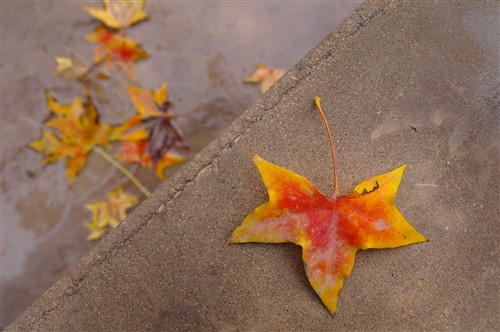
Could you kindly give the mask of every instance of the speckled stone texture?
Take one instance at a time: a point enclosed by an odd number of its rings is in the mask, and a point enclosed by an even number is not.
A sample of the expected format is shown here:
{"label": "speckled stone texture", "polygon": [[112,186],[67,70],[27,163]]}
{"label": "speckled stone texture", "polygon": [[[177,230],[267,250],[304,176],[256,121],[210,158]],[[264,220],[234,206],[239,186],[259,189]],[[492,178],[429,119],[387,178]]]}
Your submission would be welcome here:
{"label": "speckled stone texture", "polygon": [[[15,321],[7,330],[253,330],[257,331],[296,330],[498,330],[498,201],[499,197],[498,160],[498,45],[499,17],[498,2],[400,2],[372,1],[366,3],[315,48],[209,146],[135,210],[121,227],[114,231]],[[395,203],[415,228],[429,238],[430,242],[396,249],[359,251],[355,266],[341,293],[337,315],[332,319],[308,283],[302,265],[300,247],[290,244],[250,244],[223,246],[234,228],[257,206],[267,200],[266,191],[250,158],[254,153],[307,177],[326,193],[331,192],[332,182],[328,141],[312,100],[319,94],[333,129],[337,152],[340,188],[345,194],[364,179],[404,164],[408,166]]]}

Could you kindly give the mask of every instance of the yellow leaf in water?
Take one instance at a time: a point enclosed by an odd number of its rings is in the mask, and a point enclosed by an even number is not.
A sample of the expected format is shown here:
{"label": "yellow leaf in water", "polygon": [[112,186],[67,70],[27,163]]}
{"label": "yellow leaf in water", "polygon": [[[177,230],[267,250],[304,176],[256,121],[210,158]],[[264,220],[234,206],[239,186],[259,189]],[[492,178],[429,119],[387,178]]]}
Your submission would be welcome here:
{"label": "yellow leaf in water", "polygon": [[63,75],[67,79],[72,80],[76,80],[80,79],[86,75],[88,71],[87,67],[83,60],[74,55],[69,58],[61,57],[55,57],[57,64],[56,73]]}
{"label": "yellow leaf in water", "polygon": [[118,29],[126,28],[147,18],[147,13],[143,10],[144,4],[144,0],[103,0],[104,5],[104,9],[84,6],[83,9],[95,18],[101,21],[111,28]]}
{"label": "yellow leaf in water", "polygon": [[42,137],[39,139],[31,142],[29,145],[32,149],[41,154],[47,155],[47,156],[43,163],[48,163],[56,161],[61,156],[60,152],[62,144],[58,138],[51,132],[45,129],[44,129],[42,133]]}
{"label": "yellow leaf in water", "polygon": [[170,113],[162,112],[161,108],[163,104],[167,101],[168,96],[166,83],[163,83],[158,89],[151,92],[140,87],[130,85],[127,87],[130,99],[137,110],[137,112],[141,119],[152,117],[163,117],[170,118],[174,116]]}
{"label": "yellow leaf in water", "polygon": [[151,92],[153,98],[159,106],[165,103],[168,99],[168,95],[167,84],[165,83],[163,83],[158,89]]}
{"label": "yellow leaf in water", "polygon": [[285,70],[281,68],[271,68],[263,64],[257,64],[258,69],[251,73],[245,80],[246,83],[251,83],[256,84],[261,83],[261,93],[265,93],[272,85],[284,75]]}
{"label": "yellow leaf in water", "polygon": [[57,63],[56,73],[61,73],[68,70],[72,68],[73,66],[72,60],[70,58],[60,57],[56,57],[55,59]]}
{"label": "yellow leaf in water", "polygon": [[148,132],[146,129],[139,126],[141,123],[141,119],[139,115],[135,115],[128,119],[122,124],[118,126],[113,127],[110,134],[110,141],[123,141],[127,142],[138,141],[143,140],[148,138]]}
{"label": "yellow leaf in water", "polygon": [[59,104],[55,98],[48,92],[46,92],[47,104],[48,109],[52,114],[45,124],[51,131],[45,129],[42,134],[41,138],[30,143],[30,147],[38,153],[45,155],[45,163],[53,162],[59,159],[64,159],[66,166],[68,182],[72,182],[86,162],[88,154],[95,145],[108,146],[111,139],[109,137],[112,131],[111,126],[99,123],[97,110],[88,96],[83,101],[81,97],[76,97],[70,104]]}
{"label": "yellow leaf in water", "polygon": [[87,238],[89,241],[97,239],[103,236],[109,226],[114,228],[118,226],[120,222],[124,220],[127,215],[127,210],[138,204],[138,198],[134,195],[125,194],[122,187],[119,187],[108,192],[107,199],[85,205],[87,209],[91,211],[93,216],[91,221],[84,225],[91,230],[91,234]]}
{"label": "yellow leaf in water", "polygon": [[161,180],[164,180],[165,178],[163,174],[164,169],[178,163],[182,162],[185,158],[176,154],[170,153],[165,153],[156,165],[155,172],[156,176]]}
{"label": "yellow leaf in water", "polygon": [[92,232],[86,237],[87,241],[91,241],[96,240],[100,238],[105,235],[106,231],[106,229],[105,228],[101,228],[90,223],[86,223],[85,226]]}

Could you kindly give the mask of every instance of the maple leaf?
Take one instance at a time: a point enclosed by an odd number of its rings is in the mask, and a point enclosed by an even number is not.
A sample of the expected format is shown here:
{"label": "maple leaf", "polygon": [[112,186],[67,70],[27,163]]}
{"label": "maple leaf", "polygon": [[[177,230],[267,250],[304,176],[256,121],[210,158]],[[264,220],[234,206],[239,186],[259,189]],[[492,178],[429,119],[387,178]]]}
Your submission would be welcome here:
{"label": "maple leaf", "polygon": [[170,105],[168,97],[167,85],[163,82],[158,89],[151,91],[135,86],[128,86],[128,92],[131,100],[137,111],[133,119],[141,122],[148,132],[148,138],[132,142],[122,142],[122,152],[115,157],[127,163],[137,163],[146,168],[155,168],[155,173],[160,179],[164,179],[163,171],[167,167],[183,161],[183,157],[169,151],[174,147],[187,148],[187,144],[184,140],[180,132],[171,120],[176,116],[168,112]]}
{"label": "maple leaf", "polygon": [[99,201],[92,203],[86,205],[86,208],[91,211],[93,216],[91,221],[86,223],[85,225],[91,232],[87,238],[88,241],[98,239],[104,235],[108,226],[117,227],[121,221],[123,221],[127,215],[127,210],[138,204],[138,198],[134,195],[125,194],[122,187],[119,187],[108,192],[106,200]]}
{"label": "maple leaf", "polygon": [[102,61],[106,56],[108,52],[106,46],[113,41],[116,37],[121,35],[112,32],[102,26],[98,26],[94,31],[88,34],[84,38],[85,41],[97,43],[97,47],[94,50],[93,59],[95,63]]}
{"label": "maple leaf", "polygon": [[57,135],[46,129],[43,132],[41,138],[30,143],[30,147],[36,151],[46,156],[44,162],[49,163],[54,162],[59,159],[63,159],[66,164],[68,182],[72,182],[86,161],[88,154],[95,145],[108,146],[109,142],[108,136],[112,126],[98,123],[98,113],[90,98],[86,98],[85,103],[80,96],[76,98],[70,104],[64,105],[59,104],[53,96],[47,90],[46,94],[48,110],[53,114],[45,124],[46,126],[58,132]]}
{"label": "maple leaf", "polygon": [[185,158],[174,153],[164,153],[156,164],[155,169],[155,174],[160,180],[164,180],[165,178],[164,174],[163,173],[165,168],[166,168],[181,162],[185,160]]}
{"label": "maple leaf", "polygon": [[86,11],[95,18],[103,22],[109,27],[116,29],[123,29],[141,21],[147,18],[147,14],[143,10],[144,4],[144,0],[103,0],[104,5],[104,9],[97,8],[93,7],[83,6],[84,10]]}
{"label": "maple leaf", "polygon": [[120,160],[126,163],[136,163],[140,164],[143,168],[151,168],[153,164],[151,157],[146,149],[147,144],[147,140],[142,140],[135,142],[122,142],[122,152],[115,156]]}
{"label": "maple leaf", "polygon": [[72,56],[68,58],[64,57],[55,57],[57,64],[56,73],[63,75],[66,79],[73,80],[77,80],[82,78],[88,73],[88,69],[84,61],[75,55],[70,55]]}
{"label": "maple leaf", "polygon": [[164,178],[163,172],[165,168],[181,162],[185,159],[183,157],[173,153],[165,153],[161,156],[160,160],[153,164],[153,160],[147,149],[148,141],[146,140],[142,140],[134,142],[122,142],[122,152],[116,156],[119,159],[126,163],[136,163],[140,164],[143,168],[150,168],[155,167],[155,173],[162,181]]}
{"label": "maple leaf", "polygon": [[258,69],[251,73],[245,80],[246,83],[252,83],[256,84],[261,83],[261,93],[265,93],[272,85],[284,75],[285,70],[281,68],[271,68],[263,64],[257,64]]}
{"label": "maple leaf", "polygon": [[130,118],[126,120],[123,124],[113,127],[112,131],[111,131],[109,136],[111,141],[128,141],[126,142],[135,141],[139,141],[145,139],[147,139],[149,135],[148,131],[144,128],[140,127],[141,121],[141,117],[135,115]]}
{"label": "maple leaf", "polygon": [[147,149],[155,165],[174,147],[187,149],[189,144],[184,140],[180,130],[172,120],[176,115],[169,113],[171,104],[168,100],[167,84],[163,83],[158,89],[152,91],[148,91],[139,87],[133,86],[128,86],[129,97],[137,110],[137,114],[142,120],[142,122],[147,129],[149,134]]}
{"label": "maple leaf", "polygon": [[67,180],[71,183],[85,164],[88,155],[95,146],[107,146],[114,141],[133,141],[148,138],[148,132],[143,128],[136,127],[140,120],[132,118],[120,126],[112,127],[111,125],[99,122],[99,114],[87,91],[84,99],[77,97],[70,103],[65,105],[59,104],[49,91],[46,91],[47,106],[51,114],[45,125],[48,129],[43,129],[41,138],[30,143],[29,146],[38,153],[45,155],[44,163],[51,163],[61,159],[65,160]]}
{"label": "maple leaf", "polygon": [[168,103],[168,95],[167,86],[164,82],[158,89],[151,92],[139,87],[130,85],[127,88],[129,96],[139,115],[141,119],[145,119],[151,117],[160,117],[171,118],[174,116],[168,113],[161,110],[164,104]]}
{"label": "maple leaf", "polygon": [[86,41],[98,43],[94,51],[94,63],[104,62],[104,70],[108,71],[116,67],[121,68],[127,75],[130,79],[135,80],[136,76],[135,71],[135,62],[149,56],[149,54],[138,46],[139,45],[137,41],[112,32],[101,26],[98,26],[95,31],[85,36]]}
{"label": "maple leaf", "polygon": [[[261,205],[246,217],[243,222],[231,235],[229,243],[256,242],[265,242],[274,243],[291,242],[301,246],[307,276],[312,286],[332,315],[336,312],[338,297],[345,277],[349,276],[353,267],[356,252],[360,249],[379,248],[392,248],[419,242],[426,242],[426,238],[415,230],[402,215],[394,204],[394,200],[405,166],[400,167],[387,173],[370,178],[354,188],[351,194],[341,195],[338,191],[334,162],[334,193],[332,197],[324,195],[307,179],[293,172],[270,163],[255,154],[253,159],[268,190],[269,201]],[[329,135],[333,159],[335,159],[331,135]],[[318,98],[316,104],[324,118]]]}

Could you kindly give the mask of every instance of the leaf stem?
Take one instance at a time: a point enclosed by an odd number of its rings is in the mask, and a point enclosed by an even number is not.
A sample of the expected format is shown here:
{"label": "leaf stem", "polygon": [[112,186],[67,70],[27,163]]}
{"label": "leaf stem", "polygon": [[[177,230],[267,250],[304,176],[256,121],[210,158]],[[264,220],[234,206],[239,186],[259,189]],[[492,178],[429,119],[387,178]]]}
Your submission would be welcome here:
{"label": "leaf stem", "polygon": [[330,129],[323,111],[321,105],[321,99],[318,95],[315,98],[315,105],[322,118],[322,120],[326,128],[329,139],[332,157],[333,165],[334,190],[334,195],[339,193],[338,185],[338,181],[336,167],[336,159],[333,140]]}
{"label": "leaf stem", "polygon": [[122,165],[117,161],[110,155],[101,148],[97,146],[96,146],[92,149],[94,150],[106,160],[109,162],[119,170],[133,182],[141,191],[148,198],[151,194],[151,192],[145,188],[145,186],[129,171]]}

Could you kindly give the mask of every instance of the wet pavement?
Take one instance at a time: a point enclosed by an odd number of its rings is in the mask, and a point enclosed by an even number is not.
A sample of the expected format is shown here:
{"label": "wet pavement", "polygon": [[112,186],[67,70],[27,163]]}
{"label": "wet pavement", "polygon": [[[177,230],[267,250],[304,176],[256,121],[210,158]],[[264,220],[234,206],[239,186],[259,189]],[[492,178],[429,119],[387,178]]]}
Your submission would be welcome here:
{"label": "wet pavement", "polygon": [[[75,53],[90,62],[93,45],[83,41],[83,36],[92,31],[98,23],[80,8],[83,2],[27,2],[3,1],[1,5],[2,45],[1,129],[2,141],[1,219],[2,225],[1,258],[2,328],[6,326],[37,297],[58,279],[96,244],[85,241],[87,230],[82,224],[92,216],[83,206],[88,202],[104,198],[106,191],[122,183],[129,192],[141,194],[118,173],[96,154],[91,155],[81,174],[71,186],[67,185],[62,162],[41,167],[42,157],[26,147],[29,142],[39,137],[43,121],[48,114],[44,97],[44,89],[49,89],[63,102],[69,102],[81,91],[80,86],[56,75],[54,57]],[[159,3],[146,3],[149,20],[130,28],[129,35],[139,40],[151,57],[138,63],[138,83],[149,90],[166,81],[169,85],[170,100],[174,103],[173,112],[188,112],[178,122],[191,146],[190,152],[180,152],[190,158],[217,136],[219,132],[259,97],[259,87],[244,85],[243,80],[259,62],[286,68],[290,68],[360,4],[355,2],[315,3]],[[126,81],[119,73],[115,73],[98,99],[103,121],[119,122],[134,112],[125,91]],[[160,183],[149,170],[136,169],[136,173],[151,191]],[[179,169],[181,165],[169,170],[170,175]]]}

